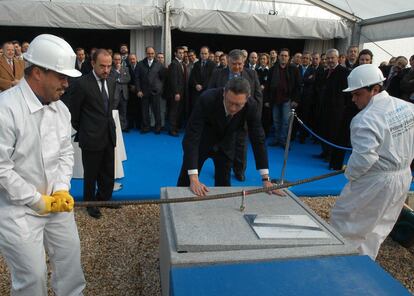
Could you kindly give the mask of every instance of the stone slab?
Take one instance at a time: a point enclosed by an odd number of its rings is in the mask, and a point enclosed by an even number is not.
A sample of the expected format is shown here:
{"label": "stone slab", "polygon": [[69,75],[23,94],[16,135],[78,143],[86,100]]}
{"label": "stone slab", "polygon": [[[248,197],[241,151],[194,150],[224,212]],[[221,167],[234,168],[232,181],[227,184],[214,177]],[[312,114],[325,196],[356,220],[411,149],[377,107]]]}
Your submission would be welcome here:
{"label": "stone slab", "polygon": [[[166,204],[161,207],[160,238],[160,268],[162,295],[169,295],[171,268],[182,266],[198,266],[225,263],[262,262],[273,260],[289,260],[295,258],[305,258],[348,255],[358,254],[337,232],[319,217],[293,194],[289,190],[285,190],[287,197],[282,198],[265,194],[265,196],[248,196],[246,202],[246,209],[244,214],[240,212],[241,198],[177,204]],[[307,240],[259,240],[243,217],[245,213],[286,214],[306,213],[329,234],[329,239]],[[188,188],[161,187],[161,199],[192,196]],[[256,187],[247,187],[216,188],[210,187],[210,194],[230,192],[252,189]]]}
{"label": "stone slab", "polygon": [[[286,190],[286,196],[282,197],[265,193],[261,193],[246,197],[246,208],[244,212],[240,212],[241,198],[232,198],[202,202],[180,203],[167,205],[171,219],[171,225],[178,252],[196,252],[242,250],[253,249],[284,248],[302,246],[333,245],[343,245],[344,241],[333,229],[318,216],[301,202],[294,194]],[[310,239],[259,239],[244,217],[245,214],[250,215],[307,215],[327,234],[328,238]],[[178,198],[192,195],[188,188],[166,188],[167,198]],[[210,188],[210,194],[215,194],[239,191],[247,188],[225,187],[219,188]]]}

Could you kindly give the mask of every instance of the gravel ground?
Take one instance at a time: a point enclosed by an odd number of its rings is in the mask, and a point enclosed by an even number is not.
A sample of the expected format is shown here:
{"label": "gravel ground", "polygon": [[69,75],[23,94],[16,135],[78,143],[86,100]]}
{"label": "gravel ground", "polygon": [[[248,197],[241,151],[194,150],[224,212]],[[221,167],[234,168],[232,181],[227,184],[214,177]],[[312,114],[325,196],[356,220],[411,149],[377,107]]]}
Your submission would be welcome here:
{"label": "gravel ground", "polygon": [[[154,205],[146,206],[125,206],[119,210],[109,209],[102,209],[103,217],[99,220],[91,219],[83,209],[77,209],[75,213],[81,241],[82,255],[82,261],[87,284],[85,295],[113,296],[124,295],[131,295],[154,296],[161,295],[160,286],[158,252],[159,230],[159,207]],[[380,265],[414,294],[414,247],[407,250],[388,238],[381,247],[377,260]],[[335,197],[325,197],[323,198],[302,198],[303,201],[319,214],[323,218],[328,220],[330,210],[335,201]],[[10,283],[10,277],[4,259],[0,255],[0,295],[9,295]],[[48,295],[54,295],[51,291]]]}

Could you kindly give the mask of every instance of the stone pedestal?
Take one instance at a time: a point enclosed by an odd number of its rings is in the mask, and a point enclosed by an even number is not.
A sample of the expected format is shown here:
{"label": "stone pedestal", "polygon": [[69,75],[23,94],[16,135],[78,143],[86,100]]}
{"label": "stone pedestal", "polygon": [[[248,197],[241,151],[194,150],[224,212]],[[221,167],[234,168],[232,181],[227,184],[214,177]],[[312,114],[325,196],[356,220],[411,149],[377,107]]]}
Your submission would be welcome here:
{"label": "stone pedestal", "polygon": [[[286,196],[282,197],[262,193],[246,197],[246,208],[244,212],[240,212],[241,197],[219,200],[185,203],[179,203],[163,205],[161,209],[160,250],[160,266],[162,290],[163,295],[170,295],[170,272],[172,267],[181,266],[196,266],[223,263],[252,262],[289,259],[357,254],[355,250],[350,247],[338,233],[304,204],[290,191],[285,190]],[[326,238],[270,239],[260,239],[247,222],[244,216],[245,214],[258,215],[307,215],[327,234]],[[174,188],[161,188],[161,199],[193,196],[188,188]],[[210,188],[210,194],[214,194],[246,190],[253,188],[222,187]]]}

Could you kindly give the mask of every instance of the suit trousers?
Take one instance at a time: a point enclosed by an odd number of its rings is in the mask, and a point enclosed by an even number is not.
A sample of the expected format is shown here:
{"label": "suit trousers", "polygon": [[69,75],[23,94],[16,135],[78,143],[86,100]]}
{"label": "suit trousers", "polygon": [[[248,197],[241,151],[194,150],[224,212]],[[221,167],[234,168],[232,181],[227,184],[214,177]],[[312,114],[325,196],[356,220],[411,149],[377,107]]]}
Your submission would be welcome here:
{"label": "suit trousers", "polygon": [[247,161],[247,144],[246,140],[247,136],[247,128],[245,124],[244,128],[236,133],[235,150],[234,158],[233,163],[233,171],[237,174],[244,175],[246,169]]}
{"label": "suit trousers", "polygon": [[[230,175],[231,170],[232,160],[227,157],[224,153],[220,151],[208,153],[200,153],[199,157],[198,170],[199,176],[204,163],[208,158],[212,158],[214,164],[215,170],[215,186],[231,186],[231,182]],[[177,187],[188,187],[190,184],[190,182],[187,170],[182,166],[179,177],[177,183]]]}
{"label": "suit trousers", "polygon": [[179,132],[178,131],[180,127],[180,122],[183,116],[183,115],[185,104],[183,96],[182,95],[180,101],[175,101],[174,97],[171,98],[169,106],[169,118],[170,130]]}
{"label": "suit trousers", "polygon": [[141,98],[142,122],[142,129],[149,129],[150,127],[150,116],[149,111],[151,107],[152,113],[154,114],[155,124],[155,128],[160,130],[161,126],[161,106],[160,108],[161,100],[161,95],[157,94],[159,95],[148,95]]}
{"label": "suit trousers", "polygon": [[103,150],[94,151],[82,149],[82,159],[84,171],[84,182],[83,195],[85,201],[106,201],[111,199],[114,185],[114,146],[108,143]]}

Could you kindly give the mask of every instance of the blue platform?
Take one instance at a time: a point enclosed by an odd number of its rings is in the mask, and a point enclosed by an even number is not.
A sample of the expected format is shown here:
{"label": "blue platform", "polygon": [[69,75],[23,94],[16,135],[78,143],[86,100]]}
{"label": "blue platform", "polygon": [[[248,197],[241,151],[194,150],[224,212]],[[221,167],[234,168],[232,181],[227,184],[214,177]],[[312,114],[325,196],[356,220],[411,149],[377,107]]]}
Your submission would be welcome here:
{"label": "blue platform", "polygon": [[333,257],[252,263],[247,263],[223,265],[214,265],[195,267],[173,267],[170,276],[170,296],[210,296],[214,295],[249,296],[263,296],[267,295],[278,296],[307,296],[333,296],[357,296],[361,295],[386,296],[384,295],[395,296],[411,295],[404,287],[367,256],[345,256],[341,257]]}
{"label": "blue platform", "polygon": [[[142,135],[137,130],[123,134],[128,160],[124,162],[125,177],[119,180],[123,185],[123,189],[113,194],[113,199],[120,200],[159,198],[160,187],[176,186],[178,176],[182,161],[182,134],[179,138],[168,136],[165,132],[160,135],[150,133]],[[293,142],[288,159],[285,180],[294,181],[323,174],[329,173],[328,164],[311,156],[320,153],[320,146],[311,143],[301,144]],[[297,196],[313,196],[338,195],[347,181],[343,175],[330,178],[290,188]],[[248,162],[245,182],[239,182],[232,176],[232,186],[261,186],[260,176],[256,170],[252,151],[249,143]],[[268,147],[270,172],[272,178],[280,178],[283,161],[284,149],[277,147]],[[214,186],[214,173],[212,160],[208,160],[204,166],[200,178],[207,186]],[[78,200],[82,199],[82,192],[83,180],[73,179],[71,193]]]}

